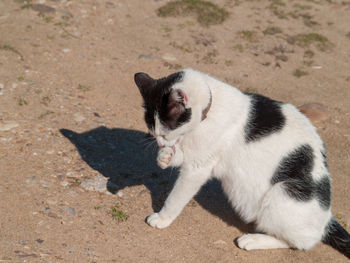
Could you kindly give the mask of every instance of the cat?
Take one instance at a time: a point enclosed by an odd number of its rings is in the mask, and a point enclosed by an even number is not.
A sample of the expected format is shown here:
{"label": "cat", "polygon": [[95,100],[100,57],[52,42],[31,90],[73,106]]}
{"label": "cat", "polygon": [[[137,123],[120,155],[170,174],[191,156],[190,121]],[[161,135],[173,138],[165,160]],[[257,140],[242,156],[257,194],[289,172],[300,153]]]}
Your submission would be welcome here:
{"label": "cat", "polygon": [[186,69],[159,79],[154,79],[145,73],[136,73],[134,79],[143,98],[144,116],[149,131],[155,138],[160,149],[158,153],[157,162],[162,169],[169,167],[180,167],[179,177],[160,211],[145,218],[148,224],[156,228],[164,228],[169,226],[181,212],[185,206],[206,182],[212,178],[217,178],[221,183],[228,200],[245,223],[255,222],[257,233],[243,235],[237,239],[237,246],[246,250],[263,249],[294,248],[302,250],[309,250],[321,241],[332,246],[350,259],[350,236],[332,215],[330,206],[331,186],[324,145],[316,130],[307,117],[300,113],[297,108],[290,104],[277,101],[258,94],[244,93],[233,87],[203,73],[190,69]]}

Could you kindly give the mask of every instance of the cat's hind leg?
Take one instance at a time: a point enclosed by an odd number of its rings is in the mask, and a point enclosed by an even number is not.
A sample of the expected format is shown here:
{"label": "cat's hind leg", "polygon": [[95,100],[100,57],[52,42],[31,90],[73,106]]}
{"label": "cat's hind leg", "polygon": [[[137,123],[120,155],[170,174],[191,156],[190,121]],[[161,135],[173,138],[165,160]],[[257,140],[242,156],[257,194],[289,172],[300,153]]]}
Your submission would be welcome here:
{"label": "cat's hind leg", "polygon": [[284,183],[277,183],[268,191],[261,202],[260,208],[256,220],[256,227],[257,231],[262,232],[275,237],[288,243],[291,247],[303,250],[307,250],[311,248],[321,241],[325,228],[329,221],[331,216],[330,209],[323,209],[318,200],[312,197],[307,200],[299,200],[289,194]]}
{"label": "cat's hind leg", "polygon": [[246,234],[237,239],[237,245],[242,249],[248,250],[265,249],[289,248],[290,247],[286,242],[265,234]]}

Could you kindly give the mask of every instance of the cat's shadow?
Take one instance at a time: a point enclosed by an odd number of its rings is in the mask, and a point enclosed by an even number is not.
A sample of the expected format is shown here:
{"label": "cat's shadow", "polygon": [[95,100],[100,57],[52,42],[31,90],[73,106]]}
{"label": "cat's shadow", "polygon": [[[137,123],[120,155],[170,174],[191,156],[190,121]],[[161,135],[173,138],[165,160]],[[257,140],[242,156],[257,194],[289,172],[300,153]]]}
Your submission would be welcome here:
{"label": "cat's shadow", "polygon": [[[178,175],[178,170],[170,168],[162,171],[156,164],[156,157],[158,149],[155,142],[152,143],[152,137],[144,132],[117,128],[111,129],[104,127],[99,127],[95,129],[81,133],[77,133],[67,129],[61,129],[60,132],[74,144],[84,161],[92,168],[97,171],[102,175],[108,178],[107,188],[113,193],[124,188],[139,185],[144,185],[150,190],[152,201],[152,206],[154,211],[158,212],[162,206]],[[215,180],[210,180],[200,191],[194,198],[200,205],[214,215],[220,218],[228,224],[236,227],[243,232],[253,232],[253,226],[244,224],[231,207],[221,189],[220,183]]]}

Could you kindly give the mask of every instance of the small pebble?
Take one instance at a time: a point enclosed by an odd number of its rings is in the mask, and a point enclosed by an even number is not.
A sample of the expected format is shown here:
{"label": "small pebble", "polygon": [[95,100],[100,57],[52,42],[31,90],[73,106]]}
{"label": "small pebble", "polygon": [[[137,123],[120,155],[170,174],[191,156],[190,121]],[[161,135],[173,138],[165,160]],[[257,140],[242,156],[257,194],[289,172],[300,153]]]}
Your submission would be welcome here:
{"label": "small pebble", "polygon": [[216,245],[226,245],[227,243],[225,241],[221,240],[218,240],[213,243]]}
{"label": "small pebble", "polygon": [[0,122],[0,131],[8,131],[19,126],[19,124],[15,121],[3,121],[5,122]]}
{"label": "small pebble", "polygon": [[140,54],[138,58],[141,59],[158,59],[159,57],[151,55],[144,54]]}
{"label": "small pebble", "polygon": [[163,60],[170,61],[175,61],[178,59],[176,57],[170,54],[164,54],[162,57]]}
{"label": "small pebble", "polygon": [[0,83],[0,95],[3,95],[4,84]]}
{"label": "small pebble", "polygon": [[64,187],[68,186],[70,184],[66,181],[62,181],[60,184]]}
{"label": "small pebble", "polygon": [[73,177],[80,177],[83,175],[79,174],[80,170],[76,170],[74,171],[68,171],[66,174],[66,176]]}
{"label": "small pebble", "polygon": [[32,177],[28,177],[24,179],[25,183],[29,185],[29,186],[33,186],[35,183],[36,177],[34,176],[30,176]]}
{"label": "small pebble", "polygon": [[106,177],[100,176],[99,176],[94,177],[94,178],[83,181],[80,185],[83,189],[90,191],[94,191],[98,192],[109,193],[107,189],[107,184],[108,180]]}
{"label": "small pebble", "polygon": [[72,216],[76,216],[76,212],[74,208],[72,208],[68,207],[64,209]]}
{"label": "small pebble", "polygon": [[60,218],[56,213],[50,212],[48,214],[49,217],[57,219],[61,219]]}
{"label": "small pebble", "polygon": [[21,239],[20,244],[24,246],[28,244],[28,241],[26,240],[22,240]]}
{"label": "small pebble", "polygon": [[33,4],[32,3],[31,8],[34,10],[39,12],[40,13],[54,13],[56,11],[55,8],[42,4]]}
{"label": "small pebble", "polygon": [[35,240],[37,241],[37,242],[41,244],[42,243],[45,241],[39,238]]}
{"label": "small pebble", "polygon": [[64,48],[62,51],[65,53],[71,52],[71,50],[67,48]]}
{"label": "small pebble", "polygon": [[77,30],[74,30],[72,33],[73,35],[77,37],[81,36],[81,32]]}
{"label": "small pebble", "polygon": [[103,118],[99,118],[97,119],[99,124],[104,125],[104,119]]}
{"label": "small pebble", "polygon": [[75,112],[73,116],[75,121],[77,122],[81,122],[85,120],[85,118],[81,113],[77,112],[76,114]]}
{"label": "small pebble", "polygon": [[50,188],[52,185],[52,183],[41,180],[40,181],[40,182],[42,186],[42,187],[46,188]]}
{"label": "small pebble", "polygon": [[70,12],[63,10],[61,11],[62,15],[61,17],[66,20],[72,18],[73,16]]}
{"label": "small pebble", "polygon": [[46,201],[48,205],[53,205],[57,204],[57,201],[55,200],[50,200],[50,199]]}

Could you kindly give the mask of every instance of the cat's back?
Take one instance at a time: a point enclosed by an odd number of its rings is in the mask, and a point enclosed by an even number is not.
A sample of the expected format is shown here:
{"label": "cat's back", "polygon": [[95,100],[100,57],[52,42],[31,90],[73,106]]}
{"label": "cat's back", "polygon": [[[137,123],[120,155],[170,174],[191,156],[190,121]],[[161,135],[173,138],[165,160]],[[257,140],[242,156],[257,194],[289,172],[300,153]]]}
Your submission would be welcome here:
{"label": "cat's back", "polygon": [[293,149],[293,147],[302,144],[311,144],[311,146],[318,148],[323,148],[323,143],[315,128],[307,117],[300,112],[295,106],[289,103],[281,102],[258,94],[244,93],[245,96],[249,97],[248,115],[244,127],[244,139],[246,144],[254,144],[256,145],[263,144],[267,141],[275,140],[280,146],[284,145],[288,148]]}

